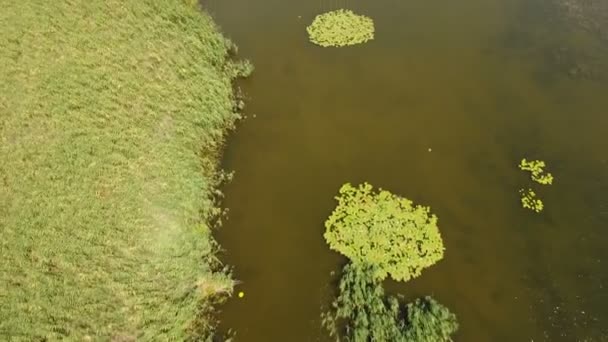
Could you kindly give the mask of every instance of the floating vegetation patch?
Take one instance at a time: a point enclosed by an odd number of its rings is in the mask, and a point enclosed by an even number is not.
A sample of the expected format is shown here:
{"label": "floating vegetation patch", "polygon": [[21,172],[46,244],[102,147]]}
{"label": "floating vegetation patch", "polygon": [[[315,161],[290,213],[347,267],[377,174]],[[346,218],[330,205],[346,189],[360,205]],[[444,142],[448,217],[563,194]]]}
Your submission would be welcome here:
{"label": "floating vegetation patch", "polygon": [[522,189],[520,190],[521,198],[521,202],[523,207],[529,209],[530,209],[536,212],[541,212],[544,208],[544,206],[542,200],[536,197],[536,193],[531,189],[526,190]]}
{"label": "floating vegetation patch", "polygon": [[549,185],[553,183],[553,175],[550,173],[545,173],[544,169],[546,166],[545,162],[540,160],[536,160],[528,161],[525,158],[520,162],[519,167],[520,169],[526,171],[530,171],[532,180],[540,184]]}
{"label": "floating vegetation patch", "polygon": [[349,10],[341,9],[329,12],[322,14],[316,16],[311,25],[306,28],[311,42],[323,47],[340,47],[354,45],[364,43],[374,38],[374,24],[372,19],[368,17],[356,14]]}
{"label": "floating vegetation patch", "polygon": [[395,281],[406,281],[420,275],[422,270],[434,264],[444,257],[444,245],[437,226],[437,216],[430,214],[430,208],[414,204],[410,200],[403,198],[381,189],[375,192],[370,184],[366,183],[355,187],[347,183],[339,190],[338,205],[325,223],[326,230],[324,236],[331,249],[338,251],[347,257],[355,264],[368,264],[374,267],[376,277],[383,280],[389,274]]}

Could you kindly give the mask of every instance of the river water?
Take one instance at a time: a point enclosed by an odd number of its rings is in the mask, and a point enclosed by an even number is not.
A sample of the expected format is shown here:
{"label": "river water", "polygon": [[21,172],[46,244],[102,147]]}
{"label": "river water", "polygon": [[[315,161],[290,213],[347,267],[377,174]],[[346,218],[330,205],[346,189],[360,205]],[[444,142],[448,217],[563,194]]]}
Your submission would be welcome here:
{"label": "river water", "polygon": [[[255,63],[255,75],[239,84],[247,98],[246,118],[228,141],[223,167],[236,172],[234,180],[224,188],[228,219],[216,235],[225,250],[221,259],[232,266],[245,297],[232,299],[221,309],[222,330],[234,329],[238,341],[327,341],[319,316],[334,294],[336,275],[345,260],[329,249],[323,239],[323,223],[337,203],[333,199],[343,182],[367,182],[430,207],[437,216],[446,247],[445,259],[406,284],[387,282],[387,290],[411,298],[430,294],[457,314],[461,326],[455,341],[608,341],[608,85],[604,73],[608,50],[604,42],[565,20],[549,0],[479,0],[457,1],[323,0],[300,1],[282,0],[208,0],[202,3],[229,37],[239,44],[239,54]],[[374,19],[377,39],[363,45],[341,49],[321,48],[308,42],[305,28],[318,13],[344,7]],[[516,166],[522,157],[544,159],[556,180],[550,187],[535,184]],[[520,207],[518,189],[533,186],[546,205],[540,215]]]}

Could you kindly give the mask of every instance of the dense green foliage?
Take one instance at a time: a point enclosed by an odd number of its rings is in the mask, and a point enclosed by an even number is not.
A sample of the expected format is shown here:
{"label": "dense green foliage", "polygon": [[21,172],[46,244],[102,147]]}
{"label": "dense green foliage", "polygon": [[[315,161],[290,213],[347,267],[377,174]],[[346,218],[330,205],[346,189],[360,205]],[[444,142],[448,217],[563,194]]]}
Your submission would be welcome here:
{"label": "dense green foliage", "polygon": [[406,281],[420,275],[423,270],[443,258],[444,252],[443,242],[437,226],[437,217],[430,214],[428,207],[414,206],[412,201],[402,198],[384,190],[374,192],[372,186],[366,183],[357,187],[347,184],[342,186],[337,197],[338,205],[325,223],[326,230],[324,236],[331,249],[338,251],[347,257],[355,264],[368,264],[374,266],[375,278],[384,279],[388,274],[397,281]]}
{"label": "dense green foliage", "polygon": [[349,263],[344,268],[339,287],[339,295],[332,304],[331,311],[324,314],[324,324],[332,336],[338,337],[342,336],[348,341],[394,341],[401,333],[402,328],[397,320],[398,308],[397,302],[392,297],[385,303],[384,291],[380,282],[373,278],[374,268],[366,265],[356,265]]}
{"label": "dense green foliage", "polygon": [[322,14],[316,16],[311,25],[307,27],[310,41],[315,44],[325,47],[340,47],[364,43],[374,38],[374,24],[372,19],[361,15],[358,15],[349,10],[340,9]]}
{"label": "dense green foliage", "polygon": [[0,13],[0,191],[0,253],[0,340],[20,341],[95,340],[185,341],[187,331],[207,333],[213,323],[196,312],[212,313],[209,299],[218,300],[218,294],[232,292],[232,282],[212,255],[216,249],[206,223],[219,211],[214,208],[213,191],[218,182],[217,155],[225,133],[237,117],[230,78],[252,69],[246,63],[238,67],[227,59],[227,49],[232,45],[221,36],[209,17],[181,0],[141,0],[3,1]]}
{"label": "dense green foliage", "polygon": [[432,298],[427,296],[427,297],[417,299],[412,303],[407,304],[405,311],[407,316],[403,338],[404,342],[430,342],[451,341],[451,336],[457,331],[459,326],[455,315]]}
{"label": "dense green foliage", "polygon": [[374,277],[373,267],[361,264],[357,265],[350,263],[344,267],[339,287],[339,295],[333,303],[330,311],[323,315],[323,324],[337,341],[365,342],[372,341],[382,342],[386,341],[405,342],[439,342],[450,341],[450,336],[456,332],[458,326],[455,315],[430,297],[423,298],[405,306],[400,304],[397,298],[385,295],[380,281]]}
{"label": "dense green foliage", "polygon": [[550,173],[545,173],[544,169],[546,165],[544,161],[537,160],[527,161],[525,158],[520,161],[519,168],[522,170],[530,172],[532,180],[540,184],[549,185],[553,183],[553,175]]}

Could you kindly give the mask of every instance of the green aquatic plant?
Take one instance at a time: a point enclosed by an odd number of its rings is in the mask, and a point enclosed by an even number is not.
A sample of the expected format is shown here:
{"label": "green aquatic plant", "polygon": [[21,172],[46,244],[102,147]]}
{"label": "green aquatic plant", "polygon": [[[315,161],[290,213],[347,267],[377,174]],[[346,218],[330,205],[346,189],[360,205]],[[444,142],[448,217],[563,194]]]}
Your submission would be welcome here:
{"label": "green aquatic plant", "polygon": [[520,189],[521,199],[522,206],[525,208],[530,209],[536,212],[541,212],[544,208],[544,206],[543,201],[536,197],[536,193],[531,189],[526,190],[522,189]]}
{"label": "green aquatic plant", "polygon": [[339,189],[338,205],[326,221],[324,237],[331,249],[339,252],[347,257],[355,264],[368,264],[374,266],[375,277],[384,280],[388,274],[396,281],[406,281],[420,275],[422,270],[434,264],[443,258],[444,252],[443,242],[437,226],[437,216],[430,214],[430,208],[418,205],[414,206],[412,201],[381,189],[376,193],[370,184],[365,183],[355,187],[348,183]]}
{"label": "green aquatic plant", "polygon": [[364,264],[357,265],[349,263],[344,267],[341,280],[340,280],[338,297],[332,302],[330,310],[322,315],[323,326],[328,330],[330,336],[335,337],[339,340],[354,341],[397,341],[403,329],[399,324],[398,317],[399,310],[397,301],[391,297],[385,301],[384,292],[381,282],[376,279],[374,267]]}
{"label": "green aquatic plant", "polygon": [[374,38],[374,24],[372,19],[368,17],[356,14],[349,10],[341,9],[329,12],[322,14],[316,16],[311,25],[307,27],[310,41],[315,44],[325,47],[340,47],[359,44],[366,42]]}
{"label": "green aquatic plant", "polygon": [[430,297],[421,298],[407,305],[401,305],[395,296],[386,296],[380,280],[375,277],[376,270],[370,265],[349,263],[344,268],[339,287],[339,294],[332,304],[330,310],[322,315],[323,325],[337,341],[352,341],[357,342],[380,341],[411,342],[444,342],[451,341],[450,336],[457,331],[458,327],[456,316],[443,306]]}
{"label": "green aquatic plant", "polygon": [[423,269],[432,265],[443,257],[444,248],[437,226],[437,217],[430,214],[428,207],[414,206],[411,201],[381,189],[375,192],[368,182],[355,187],[348,183],[342,186],[337,197],[338,205],[325,223],[326,229],[324,236],[331,248],[347,256],[351,261],[344,267],[337,297],[332,303],[329,311],[322,314],[322,324],[337,341],[359,342],[380,341],[411,342],[448,342],[458,328],[456,316],[443,306],[430,297],[421,298],[407,305],[401,305],[399,299],[393,296],[386,296],[381,282],[389,273],[394,280],[408,280],[419,275]]}
{"label": "green aquatic plant", "polygon": [[406,317],[405,330],[403,336],[403,341],[412,342],[432,342],[451,341],[451,336],[458,330],[459,326],[456,316],[445,307],[431,297],[427,296],[426,297],[417,299],[412,303],[407,304],[406,309]]}
{"label": "green aquatic plant", "polygon": [[531,172],[531,178],[536,182],[545,185],[549,185],[553,183],[553,175],[550,173],[545,173],[544,169],[546,165],[544,161],[539,160],[535,160],[527,161],[525,158],[520,161],[519,168],[522,170]]}

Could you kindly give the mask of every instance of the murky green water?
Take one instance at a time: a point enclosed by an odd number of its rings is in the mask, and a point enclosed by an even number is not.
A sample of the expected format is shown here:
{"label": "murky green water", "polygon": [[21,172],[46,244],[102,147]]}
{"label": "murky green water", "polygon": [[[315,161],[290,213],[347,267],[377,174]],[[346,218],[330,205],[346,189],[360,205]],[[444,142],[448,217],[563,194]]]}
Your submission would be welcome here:
{"label": "murky green water", "polygon": [[[240,341],[310,341],[325,340],[318,316],[333,294],[331,271],[338,271],[345,260],[327,248],[322,236],[324,221],[335,206],[333,198],[342,183],[367,181],[431,207],[438,217],[447,250],[444,260],[407,284],[387,283],[387,289],[413,298],[429,293],[457,313],[461,327],[456,341],[608,341],[608,84],[602,76],[602,61],[608,61],[607,48],[587,34],[564,24],[547,1],[531,0],[409,1],[365,1],[211,0],[204,3],[228,35],[239,44],[240,54],[252,60],[257,68],[253,77],[240,85],[249,98],[246,119],[229,141],[224,166],[237,172],[234,181],[224,189],[230,218],[217,234],[225,250],[224,261],[234,266],[246,298],[231,300],[222,310],[223,329],[234,328]],[[345,7],[375,19],[377,39],[368,44],[344,49],[322,49],[308,43],[305,28],[319,12]],[[546,209],[541,215],[523,209],[519,205],[518,189],[531,185],[527,175],[516,168],[521,157],[545,159],[556,180],[553,186],[537,187]],[[579,62],[598,68],[592,78],[576,78]]]}

